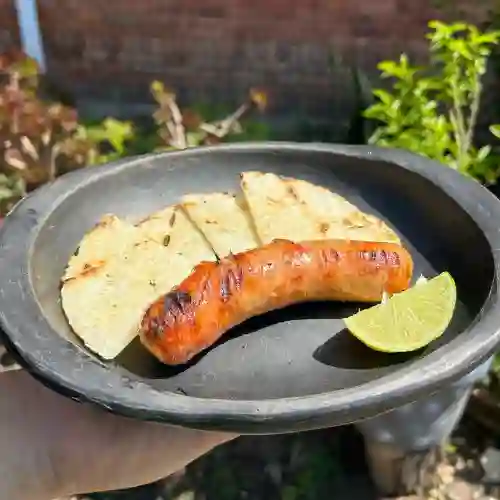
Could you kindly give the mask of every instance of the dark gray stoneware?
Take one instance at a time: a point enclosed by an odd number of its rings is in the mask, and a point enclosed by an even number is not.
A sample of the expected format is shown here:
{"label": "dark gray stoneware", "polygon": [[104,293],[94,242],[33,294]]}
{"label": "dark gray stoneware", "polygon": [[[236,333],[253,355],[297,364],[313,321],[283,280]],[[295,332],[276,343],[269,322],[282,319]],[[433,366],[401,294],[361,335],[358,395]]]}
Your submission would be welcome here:
{"label": "dark gray stoneware", "polygon": [[[90,401],[119,414],[203,429],[221,429],[247,433],[271,433],[310,429],[343,424],[376,415],[431,393],[471,371],[495,351],[500,339],[500,310],[498,296],[500,233],[500,203],[486,189],[448,168],[406,152],[355,146],[277,143],[246,143],[145,156],[69,174],[32,194],[12,211],[0,232],[0,319],[7,343],[33,375],[56,390],[80,401]],[[183,193],[237,189],[239,172],[253,169],[278,173],[308,180],[334,190],[366,210],[385,218],[400,234],[415,258],[416,274],[431,276],[448,269],[457,282],[459,302],[454,320],[443,337],[425,350],[407,355],[387,355],[370,351],[345,332],[341,318],[355,311],[358,305],[312,304],[293,307],[254,319],[229,333],[222,342],[187,367],[170,368],[157,364],[135,342],[113,363],[104,363],[83,349],[67,325],[59,303],[59,281],[67,261],[85,232],[106,212],[135,220],[174,201]]]}

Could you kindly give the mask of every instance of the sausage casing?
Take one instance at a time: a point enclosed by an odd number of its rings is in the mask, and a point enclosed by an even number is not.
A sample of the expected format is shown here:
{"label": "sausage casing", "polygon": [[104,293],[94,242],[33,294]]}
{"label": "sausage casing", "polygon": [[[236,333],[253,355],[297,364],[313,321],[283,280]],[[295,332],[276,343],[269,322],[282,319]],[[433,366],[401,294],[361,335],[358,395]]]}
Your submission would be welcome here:
{"label": "sausage casing", "polygon": [[342,240],[324,240],[296,243],[286,240],[276,240],[265,246],[229,256],[216,262],[201,262],[179,286],[153,303],[144,314],[140,329],[140,338],[143,345],[161,362],[171,365],[183,364],[216,342],[225,332],[251,317],[296,303],[323,300],[357,302],[376,302],[381,300],[384,291],[390,294],[401,292],[409,287],[413,271],[413,263],[410,253],[399,244]]}

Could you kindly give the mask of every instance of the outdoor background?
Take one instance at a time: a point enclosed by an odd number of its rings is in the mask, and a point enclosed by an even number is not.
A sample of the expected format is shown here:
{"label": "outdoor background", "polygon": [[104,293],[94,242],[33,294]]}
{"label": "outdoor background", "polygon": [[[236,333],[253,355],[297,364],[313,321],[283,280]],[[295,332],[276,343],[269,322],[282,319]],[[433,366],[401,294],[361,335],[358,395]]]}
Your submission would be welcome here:
{"label": "outdoor background", "polygon": [[[152,79],[161,79],[177,92],[180,101],[187,105],[202,102],[235,105],[252,86],[265,87],[270,94],[269,119],[306,119],[330,120],[340,129],[356,104],[349,68],[354,65],[372,78],[377,76],[376,65],[378,61],[397,57],[403,50],[420,62],[426,53],[425,33],[430,19],[460,18],[475,23],[483,23],[487,18],[492,3],[482,0],[454,0],[444,7],[432,0],[229,0],[85,0],[37,0],[39,15],[49,75],[61,86],[92,107],[81,112],[124,114],[144,112],[144,105],[150,101],[148,86]],[[19,33],[13,0],[0,0],[0,49],[19,43]]]}
{"label": "outdoor background", "polygon": [[[403,147],[437,160],[483,183],[496,194],[500,167],[498,145],[500,114],[500,68],[498,47],[492,48],[486,75],[462,76],[466,112],[473,116],[463,158],[456,153],[456,137],[449,115],[454,108],[447,86],[438,100],[438,111],[424,107],[436,96],[424,92],[423,100],[402,98],[403,117],[415,111],[416,123],[390,122],[388,108],[368,116],[365,110],[379,101],[378,86],[391,90],[391,83],[381,77],[380,61],[397,61],[404,51],[412,64],[422,64],[446,86],[448,79],[431,57],[427,35],[430,20],[464,21],[482,30],[500,28],[500,3],[496,0],[159,0],[37,0],[46,66],[41,69],[12,49],[22,49],[14,0],[0,0],[0,72],[5,81],[0,82],[0,217],[31,190],[72,169],[154,150],[179,147],[179,139],[167,131],[174,107],[181,107],[189,147],[229,140],[278,140],[321,141]],[[352,427],[289,436],[242,438],[217,450],[170,479],[130,491],[91,495],[92,499],[151,500],[348,500],[370,500],[378,498],[365,462],[362,439]],[[476,386],[464,417],[444,450],[444,458],[431,470],[432,484],[418,491],[425,498],[440,500],[473,500],[500,499],[498,486],[500,466],[500,401],[499,362],[495,362],[489,376]],[[474,74],[474,34],[463,49],[450,43],[445,49]],[[383,139],[372,135],[385,123],[398,132]],[[213,124],[222,119],[224,133],[208,133],[200,125]],[[231,116],[235,109],[243,109],[240,131]],[[49,129],[53,141],[48,146],[40,137]],[[437,141],[437,124],[443,124],[443,142]],[[57,155],[46,155],[47,149],[57,149]],[[418,87],[418,81],[411,80],[408,88]],[[11,125],[22,116],[21,127]]]}

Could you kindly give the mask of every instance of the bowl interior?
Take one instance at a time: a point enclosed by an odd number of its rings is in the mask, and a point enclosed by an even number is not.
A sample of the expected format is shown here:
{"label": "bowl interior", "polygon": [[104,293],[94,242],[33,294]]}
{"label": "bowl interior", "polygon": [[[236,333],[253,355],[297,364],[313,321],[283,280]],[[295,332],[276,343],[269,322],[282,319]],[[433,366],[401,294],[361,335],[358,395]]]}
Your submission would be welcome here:
{"label": "bowl interior", "polygon": [[110,370],[123,370],[128,376],[166,392],[175,392],[201,398],[237,399],[267,399],[317,394],[355,386],[383,376],[413,362],[458,336],[479,313],[489,292],[494,273],[491,249],[485,237],[468,214],[437,186],[420,176],[396,165],[376,160],[362,159],[317,151],[272,151],[214,150],[209,153],[195,152],[169,158],[161,156],[143,159],[133,168],[118,169],[95,182],[83,186],[57,206],[45,221],[33,245],[30,272],[36,296],[47,319],[57,334],[83,348],[67,324],[59,301],[59,281],[67,262],[83,235],[106,212],[134,221],[178,199],[179,195],[187,193],[237,190],[240,171],[255,170],[273,172],[311,181],[341,194],[364,210],[379,216],[396,229],[415,260],[415,279],[421,274],[429,277],[446,270],[451,272],[457,283],[459,301],[453,321],[443,337],[422,351],[406,355],[388,355],[374,352],[365,347],[346,332],[340,319],[356,311],[360,306],[332,303],[304,304],[254,318],[232,331],[216,346],[187,366],[173,368],[160,365],[135,341],[114,361],[108,364]]}

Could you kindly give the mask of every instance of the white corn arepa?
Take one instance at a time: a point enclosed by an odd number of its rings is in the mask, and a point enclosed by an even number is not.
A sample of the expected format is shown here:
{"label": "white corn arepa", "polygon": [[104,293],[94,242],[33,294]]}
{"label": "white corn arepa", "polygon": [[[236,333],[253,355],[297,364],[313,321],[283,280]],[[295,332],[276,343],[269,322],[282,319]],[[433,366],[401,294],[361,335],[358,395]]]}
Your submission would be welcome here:
{"label": "white corn arepa", "polygon": [[137,226],[145,236],[167,247],[173,252],[181,254],[192,262],[197,263],[215,260],[215,254],[203,234],[193,223],[188,217],[180,205],[174,205],[158,211],[154,213],[139,223]]}
{"label": "white corn arepa", "polygon": [[221,257],[245,251],[260,246],[254,230],[249,212],[243,200],[234,195],[226,193],[211,193],[207,194],[192,194],[182,197],[182,206],[190,218],[203,234],[217,254]]}
{"label": "white corn arepa", "polygon": [[[167,224],[163,235],[158,219],[150,220],[150,236],[156,231],[157,239],[149,238],[143,227],[129,225],[109,215],[104,226],[102,221],[83,238],[79,248],[78,261],[70,260],[71,268],[66,271],[61,290],[62,307],[71,326],[87,347],[105,359],[113,359],[136,337],[142,316],[150,304],[184,280],[201,260],[214,260],[215,256],[210,247],[191,223],[185,224],[186,218],[181,216],[171,225]],[[166,246],[160,242],[165,240],[171,230],[171,243]]]}
{"label": "white corn arepa", "polygon": [[137,230],[133,225],[123,221],[113,214],[106,214],[98,222],[85,236],[81,241],[75,254],[71,256],[67,266],[63,277],[63,281],[77,276],[83,273],[88,267],[97,267],[107,260],[109,256],[119,254],[126,248],[137,240]]}
{"label": "white corn arepa", "polygon": [[160,209],[135,225],[122,220],[111,214],[105,215],[83,238],[76,253],[70,258],[62,280],[61,296],[63,309],[73,330],[90,349],[105,359],[113,359],[136,337],[143,314],[151,303],[183,281],[200,262],[245,251],[281,238],[297,241],[325,239],[346,239],[400,243],[399,237],[388,225],[376,217],[363,212],[343,197],[324,188],[306,181],[255,171],[247,171],[240,175],[241,192],[234,194],[224,193],[190,194],[181,197],[180,203]]}
{"label": "white corn arepa", "polygon": [[326,239],[344,239],[389,242],[400,242],[398,235],[386,224],[375,216],[365,213],[341,196],[322,187],[306,181],[283,177],[274,174],[252,171],[241,173],[241,187],[257,232],[263,243],[268,243],[275,239],[283,238],[295,241]]}
{"label": "white corn arepa", "polygon": [[300,203],[287,184],[278,175],[271,173],[264,173],[256,171],[241,172],[241,180],[240,184],[258,236],[263,244],[267,244],[276,239],[288,239],[293,241],[310,240],[317,238],[317,229],[311,216]]}
{"label": "white corn arepa", "polygon": [[290,187],[296,198],[314,221],[316,227],[325,239],[345,239],[367,241],[391,242],[400,243],[398,235],[386,224],[381,220],[374,216],[363,212],[354,205],[341,196],[323,187],[301,180],[284,178],[284,182]]}

